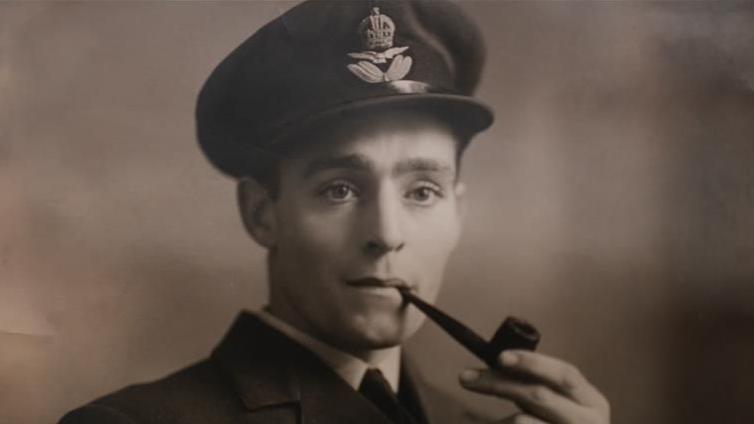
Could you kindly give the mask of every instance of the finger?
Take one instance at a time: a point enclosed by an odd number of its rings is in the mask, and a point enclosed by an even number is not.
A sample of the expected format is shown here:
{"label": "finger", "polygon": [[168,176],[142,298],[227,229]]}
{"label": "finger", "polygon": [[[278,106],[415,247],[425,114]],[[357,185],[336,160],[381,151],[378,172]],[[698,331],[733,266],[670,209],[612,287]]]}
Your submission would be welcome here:
{"label": "finger", "polygon": [[519,380],[511,379],[497,372],[490,370],[469,370],[462,372],[460,380],[463,387],[475,392],[496,396],[511,400],[525,411],[546,420],[558,423],[580,423],[587,422],[584,418],[587,413],[586,407],[579,405],[570,399],[543,384],[525,383]]}
{"label": "finger", "polygon": [[495,423],[497,424],[549,424],[549,423],[529,414],[521,413],[506,418],[501,421]]}
{"label": "finger", "polygon": [[604,407],[607,402],[603,395],[589,382],[575,366],[562,360],[539,353],[521,350],[504,351],[499,359],[504,369],[532,375],[579,403],[588,406],[595,406]]}

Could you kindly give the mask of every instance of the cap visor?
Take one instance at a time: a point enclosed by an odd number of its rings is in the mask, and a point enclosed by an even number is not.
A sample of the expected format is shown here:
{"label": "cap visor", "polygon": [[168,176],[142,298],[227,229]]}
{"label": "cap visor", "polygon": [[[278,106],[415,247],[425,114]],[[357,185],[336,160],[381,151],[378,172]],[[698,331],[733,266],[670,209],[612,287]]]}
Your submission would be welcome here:
{"label": "cap visor", "polygon": [[307,129],[335,119],[346,119],[350,116],[368,113],[373,113],[379,110],[410,110],[425,111],[437,115],[441,119],[468,136],[472,136],[488,128],[494,121],[493,113],[488,106],[470,97],[458,95],[435,93],[423,93],[419,94],[400,94],[377,97],[353,101],[318,112],[285,126],[285,130],[280,133],[271,144],[307,130]]}

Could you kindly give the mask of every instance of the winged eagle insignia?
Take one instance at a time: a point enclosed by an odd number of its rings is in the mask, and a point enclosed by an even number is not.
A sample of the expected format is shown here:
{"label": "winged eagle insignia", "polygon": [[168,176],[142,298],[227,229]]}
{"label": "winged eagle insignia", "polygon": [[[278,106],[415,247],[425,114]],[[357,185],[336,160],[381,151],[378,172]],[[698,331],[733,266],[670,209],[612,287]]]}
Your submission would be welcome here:
{"label": "winged eagle insignia", "polygon": [[[379,8],[375,6],[369,16],[363,19],[359,26],[359,31],[365,51],[348,53],[349,57],[359,61],[346,66],[356,76],[365,82],[374,83],[395,81],[403,79],[410,72],[413,62],[412,57],[403,55],[409,48],[408,46],[393,47],[396,26],[391,18],[380,13]],[[377,64],[387,68],[384,72]]]}

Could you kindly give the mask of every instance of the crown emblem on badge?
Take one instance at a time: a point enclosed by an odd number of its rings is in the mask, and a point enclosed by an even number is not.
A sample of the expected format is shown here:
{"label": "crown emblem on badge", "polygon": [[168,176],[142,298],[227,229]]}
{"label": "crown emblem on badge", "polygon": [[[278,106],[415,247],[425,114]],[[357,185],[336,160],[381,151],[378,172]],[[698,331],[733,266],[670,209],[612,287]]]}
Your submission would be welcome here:
{"label": "crown emblem on badge", "polygon": [[378,7],[374,7],[370,15],[362,20],[358,30],[362,37],[362,41],[366,50],[384,50],[392,47],[395,31],[395,25],[391,18],[385,15],[381,14]]}
{"label": "crown emblem on badge", "polygon": [[[393,47],[396,30],[396,25],[390,17],[380,13],[379,7],[374,7],[370,15],[363,19],[359,25],[358,30],[364,50],[360,52],[348,53],[348,56],[359,61],[346,66],[355,75],[365,82],[373,83],[397,81],[403,79],[411,69],[413,61],[411,57],[402,55],[409,47]],[[388,67],[384,71],[378,65]]]}

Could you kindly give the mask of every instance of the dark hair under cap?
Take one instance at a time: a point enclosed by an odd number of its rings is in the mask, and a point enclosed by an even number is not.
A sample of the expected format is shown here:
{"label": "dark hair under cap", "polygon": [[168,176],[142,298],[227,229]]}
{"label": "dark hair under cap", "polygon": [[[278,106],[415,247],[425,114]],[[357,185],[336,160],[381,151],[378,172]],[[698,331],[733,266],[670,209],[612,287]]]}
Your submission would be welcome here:
{"label": "dark hair under cap", "polygon": [[293,8],[260,29],[225,58],[210,75],[199,95],[196,112],[198,140],[203,150],[211,162],[223,172],[235,177],[254,176],[259,165],[268,158],[279,141],[316,123],[335,118],[346,118],[351,114],[371,113],[378,109],[418,108],[438,113],[461,133],[470,136],[490,126],[494,118],[488,107],[471,97],[479,79],[484,60],[483,40],[476,26],[457,5],[448,1],[321,1],[309,0]]}

